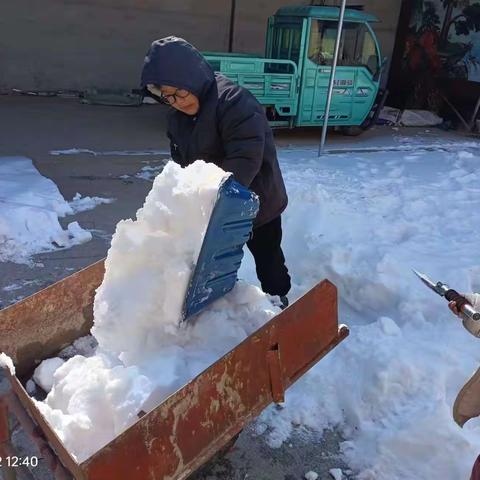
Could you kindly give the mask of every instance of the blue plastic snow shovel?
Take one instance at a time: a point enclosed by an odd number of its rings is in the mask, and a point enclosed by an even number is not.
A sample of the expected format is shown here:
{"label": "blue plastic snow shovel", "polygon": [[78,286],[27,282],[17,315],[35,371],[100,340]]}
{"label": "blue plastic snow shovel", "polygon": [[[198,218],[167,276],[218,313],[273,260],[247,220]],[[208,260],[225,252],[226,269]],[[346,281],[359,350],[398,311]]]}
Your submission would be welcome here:
{"label": "blue plastic snow shovel", "polygon": [[259,203],[257,195],[241,185],[230,176],[221,184],[203,242],[197,262],[188,286],[183,309],[183,317],[184,321],[233,289],[237,278],[237,273],[243,257],[243,247],[250,238],[254,219],[258,213]]}

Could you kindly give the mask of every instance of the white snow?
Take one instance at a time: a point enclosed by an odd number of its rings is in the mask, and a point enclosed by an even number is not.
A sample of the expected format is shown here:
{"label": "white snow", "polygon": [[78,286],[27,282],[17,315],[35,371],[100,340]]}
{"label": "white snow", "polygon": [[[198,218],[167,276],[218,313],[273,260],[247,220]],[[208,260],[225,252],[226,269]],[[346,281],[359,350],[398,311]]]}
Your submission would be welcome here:
{"label": "white snow", "polygon": [[91,335],[86,335],[75,340],[73,344],[67,347],[60,352],[59,356],[63,358],[70,358],[76,355],[81,355],[87,357],[94,356],[98,344],[95,338]]}
{"label": "white snow", "polygon": [[27,381],[26,386],[26,390],[29,395],[34,395],[36,392],[36,385],[34,381],[30,379],[30,380]]}
{"label": "white snow", "polygon": [[150,166],[145,166],[136,174],[135,175],[136,178],[140,178],[145,180],[152,181],[161,171],[164,167],[163,163],[162,165]]}
{"label": "white snow", "polygon": [[15,376],[15,368],[12,360],[9,356],[2,352],[1,354],[0,352],[0,368],[8,368],[11,374]]}
{"label": "white snow", "polygon": [[54,156],[68,155],[87,154],[95,156],[141,156],[170,155],[170,151],[164,150],[125,150],[103,151],[96,151],[91,149],[83,148],[72,148],[68,149],[52,150],[49,153]]}
{"label": "white snow", "polygon": [[14,283],[8,285],[2,288],[3,291],[8,292],[19,290],[27,286],[33,285],[37,285],[42,283],[42,279],[37,279],[33,280],[22,280],[20,284]]}
{"label": "white snow", "polygon": [[314,471],[308,471],[304,476],[305,480],[317,480],[319,477],[318,473],[317,473]]}
{"label": "white snow", "polygon": [[93,209],[97,206],[103,204],[110,204],[116,200],[112,198],[105,198],[96,196],[92,197],[89,196],[83,197],[78,191],[69,204],[74,213],[80,212]]}
{"label": "white snow", "polygon": [[[415,268],[464,292],[480,291],[480,257],[479,253],[480,215],[480,189],[475,182],[464,182],[465,176],[480,181],[480,159],[478,144],[462,147],[455,152],[439,143],[433,152],[424,149],[418,140],[409,144],[403,138],[405,154],[393,145],[388,152],[347,153],[317,158],[316,148],[282,149],[280,155],[290,200],[283,223],[285,252],[294,283],[291,301],[324,277],[338,285],[340,301],[340,321],[351,326],[351,335],[287,392],[285,409],[266,409],[259,421],[269,426],[264,436],[271,446],[278,446],[289,437],[294,425],[304,425],[319,431],[336,426],[347,440],[342,444],[343,460],[358,473],[358,479],[395,480],[434,478],[449,480],[467,478],[480,448],[479,420],[474,420],[461,429],[452,421],[451,410],[458,390],[480,363],[480,342],[467,332],[447,308],[447,302],[426,288],[410,270]],[[256,282],[252,259],[248,257],[241,267],[241,276],[251,282]],[[451,170],[462,170],[456,177],[448,175]],[[403,155],[415,151],[407,160]]]}
{"label": "white snow", "polygon": [[78,355],[69,360],[54,373],[54,386],[44,402],[36,402],[37,406],[55,430],[66,446],[80,460],[86,458],[135,421],[137,415],[151,391],[150,381],[135,367],[125,367],[103,355],[98,355],[88,358]]}
{"label": "white snow", "polygon": [[[290,201],[283,219],[285,255],[294,283],[290,298],[291,302],[323,278],[328,278],[339,287],[340,321],[349,325],[352,334],[287,392],[285,409],[268,408],[260,417],[256,430],[274,447],[288,439],[295,425],[303,425],[318,431],[335,427],[343,434],[342,457],[359,480],[414,480],[428,478],[451,480],[467,478],[480,448],[480,421],[472,420],[461,430],[454,422],[450,413],[458,390],[480,363],[480,344],[449,311],[445,301],[428,290],[410,271],[413,267],[463,292],[480,291],[480,257],[478,251],[480,222],[480,155],[477,141],[434,138],[430,133],[412,138],[394,135],[373,146],[360,139],[355,147],[329,147],[330,153],[317,160],[317,147],[289,148],[279,152]],[[165,295],[155,283],[166,280],[156,269],[164,261],[168,269],[177,260],[163,234],[190,232],[172,213],[169,195],[139,212],[139,220],[121,224],[111,255],[124,265],[111,270],[95,304],[100,347],[92,358],[74,357],[57,371],[58,381],[42,408],[70,449],[81,459],[90,454],[135,419],[140,408],[150,408],[191,375],[198,372],[274,313],[268,311],[265,296],[244,282],[200,317],[195,325],[180,333],[175,326],[175,313],[181,294],[175,290],[170,307],[156,297]],[[239,274],[250,283],[257,283],[252,259],[247,254]],[[173,165],[155,179],[152,193],[175,174]],[[162,244],[155,256],[135,258],[130,252],[135,248],[150,250]],[[154,323],[147,306],[149,302],[163,310]],[[177,253],[192,259],[195,240],[186,256],[183,240]],[[92,441],[90,426],[100,424],[98,441]],[[171,282],[177,290],[184,280],[175,276]],[[186,276],[187,260],[179,267],[180,277]],[[131,342],[119,335],[123,327]],[[98,371],[98,379],[88,379],[93,371]],[[100,405],[108,415],[98,416]],[[125,287],[129,276],[135,279]]]}
{"label": "white snow", "polygon": [[91,240],[92,238],[92,233],[81,228],[78,222],[76,221],[68,224],[67,229],[72,238],[75,238],[77,243],[85,243]]}
{"label": "white snow", "polygon": [[89,240],[91,236],[76,223],[68,225],[68,229],[64,230],[58,221],[59,217],[73,214],[73,210],[63,198],[54,182],[39,173],[30,159],[23,157],[0,157],[0,262],[10,261],[18,263],[31,263],[31,256],[36,253],[53,250],[59,247],[67,248]]}
{"label": "white snow", "polygon": [[335,469],[330,469],[329,472],[330,476],[335,480],[342,480],[343,478],[343,474],[342,470],[338,468],[333,468]]}
{"label": "white snow", "polygon": [[35,370],[33,375],[33,379],[35,383],[39,386],[47,393],[52,389],[54,378],[54,374],[57,369],[64,363],[63,359],[56,357],[52,358],[49,358],[41,362],[39,366]]}
{"label": "white snow", "polygon": [[[81,462],[137,420],[140,411],[148,411],[236,345],[279,311],[257,287],[238,282],[234,290],[201,313],[194,323],[179,327],[185,293],[192,270],[196,262],[220,184],[227,174],[216,166],[199,161],[184,170],[171,161],[156,179],[143,207],[137,212],[136,220],[125,220],[118,223],[107,258],[104,281],[97,291],[94,304],[94,326],[92,331],[98,343],[95,355],[87,357],[77,354],[54,372],[54,385],[44,402],[37,402],[38,406],[66,446]],[[80,346],[74,344],[71,354]]]}

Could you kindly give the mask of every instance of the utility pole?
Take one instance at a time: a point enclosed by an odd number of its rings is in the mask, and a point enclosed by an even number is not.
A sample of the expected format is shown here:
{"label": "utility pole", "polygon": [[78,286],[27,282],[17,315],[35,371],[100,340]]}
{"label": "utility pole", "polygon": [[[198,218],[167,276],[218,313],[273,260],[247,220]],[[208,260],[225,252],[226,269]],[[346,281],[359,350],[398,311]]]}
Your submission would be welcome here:
{"label": "utility pole", "polygon": [[320,157],[323,153],[325,144],[328,125],[328,121],[332,98],[334,85],[334,81],[338,60],[339,50],[343,28],[344,15],[346,4],[346,0],[341,0],[341,4],[339,12],[339,16],[337,34],[335,45],[333,61],[331,69],[328,91],[325,109],[321,138],[318,155]]}
{"label": "utility pole", "polygon": [[230,18],[229,33],[229,37],[228,52],[233,52],[233,45],[234,37],[235,23],[236,1],[237,0],[231,0]]}

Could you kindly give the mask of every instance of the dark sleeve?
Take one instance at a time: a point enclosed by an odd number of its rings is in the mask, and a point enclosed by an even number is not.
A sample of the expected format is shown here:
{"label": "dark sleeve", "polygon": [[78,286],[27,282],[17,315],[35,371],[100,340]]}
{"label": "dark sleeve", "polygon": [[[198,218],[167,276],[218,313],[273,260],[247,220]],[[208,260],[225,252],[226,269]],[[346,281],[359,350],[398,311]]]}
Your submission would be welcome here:
{"label": "dark sleeve", "polygon": [[250,96],[249,92],[238,90],[228,93],[222,101],[219,110],[219,129],[225,153],[225,158],[221,166],[226,171],[232,172],[236,180],[248,188],[262,166],[265,140],[265,114],[255,98]]}
{"label": "dark sleeve", "polygon": [[170,149],[172,160],[180,164],[180,157],[178,149],[178,147],[173,140],[171,134],[167,130],[167,135],[169,139],[170,143]]}

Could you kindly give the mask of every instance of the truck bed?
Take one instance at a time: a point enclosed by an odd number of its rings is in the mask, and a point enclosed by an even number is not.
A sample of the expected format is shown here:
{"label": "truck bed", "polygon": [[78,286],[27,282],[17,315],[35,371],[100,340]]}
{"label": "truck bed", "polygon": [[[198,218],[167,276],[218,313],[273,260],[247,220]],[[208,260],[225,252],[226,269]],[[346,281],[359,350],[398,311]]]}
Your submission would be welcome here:
{"label": "truck bed", "polygon": [[236,83],[249,90],[266,109],[272,126],[291,126],[291,122],[297,113],[298,97],[298,84],[299,80],[297,67],[295,63],[289,60],[269,59],[246,54],[205,52],[204,55],[214,70],[224,75]]}

